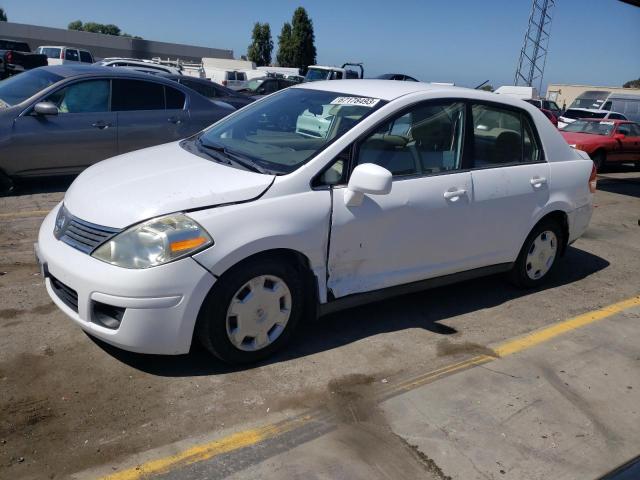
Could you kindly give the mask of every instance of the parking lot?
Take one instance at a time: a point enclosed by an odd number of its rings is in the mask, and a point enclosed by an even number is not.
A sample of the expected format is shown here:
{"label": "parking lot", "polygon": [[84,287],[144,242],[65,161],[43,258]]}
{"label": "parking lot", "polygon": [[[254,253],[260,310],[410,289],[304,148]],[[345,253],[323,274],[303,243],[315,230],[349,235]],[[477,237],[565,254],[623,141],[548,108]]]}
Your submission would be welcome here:
{"label": "parking lot", "polygon": [[[146,356],[123,352],[90,339],[49,301],[33,257],[33,245],[44,214],[63,198],[68,180],[24,184],[13,197],[0,199],[0,464],[0,478],[91,478],[122,473],[119,478],[136,478],[145,473],[179,478],[385,478],[507,478],[550,478],[553,472],[564,478],[595,478],[638,455],[640,414],[640,358],[638,347],[640,305],[640,173],[622,168],[600,175],[595,212],[589,230],[568,251],[544,291],[521,291],[497,276],[413,294],[338,313],[304,325],[291,347],[260,365],[230,369],[197,348],[184,357]],[[513,344],[514,339],[576,317],[586,319],[542,335],[532,344]],[[608,310],[602,308],[623,301],[624,305]]]}

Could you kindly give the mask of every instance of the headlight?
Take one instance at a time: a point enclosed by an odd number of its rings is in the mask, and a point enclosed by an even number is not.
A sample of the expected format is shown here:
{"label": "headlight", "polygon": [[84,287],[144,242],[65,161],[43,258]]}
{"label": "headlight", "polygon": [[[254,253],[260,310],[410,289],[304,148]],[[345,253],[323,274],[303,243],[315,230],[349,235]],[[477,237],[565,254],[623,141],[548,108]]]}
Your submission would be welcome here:
{"label": "headlight", "polygon": [[575,148],[576,148],[576,144],[569,144],[570,147]]}
{"label": "headlight", "polygon": [[183,214],[174,214],[152,219],[136,225],[117,235],[96,249],[92,256],[105,262],[125,268],[138,269],[143,269],[167,263],[182,257],[188,256],[213,244],[211,237],[198,223]]}

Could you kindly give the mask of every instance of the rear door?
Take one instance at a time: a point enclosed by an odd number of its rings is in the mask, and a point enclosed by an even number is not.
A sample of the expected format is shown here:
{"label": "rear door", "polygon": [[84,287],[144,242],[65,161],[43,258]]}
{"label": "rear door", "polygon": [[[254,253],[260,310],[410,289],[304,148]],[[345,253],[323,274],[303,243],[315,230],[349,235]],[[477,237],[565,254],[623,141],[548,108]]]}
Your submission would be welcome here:
{"label": "rear door", "polygon": [[533,122],[524,110],[488,103],[472,103],[472,166],[474,225],[474,241],[484,246],[485,260],[492,264],[515,261],[519,251],[532,226],[532,221],[549,200],[550,168],[544,157],[540,142]]}
{"label": "rear door", "polygon": [[183,137],[185,131],[188,127],[188,114],[184,108],[185,102],[185,95],[180,91],[168,87],[169,107],[167,108],[165,85],[157,82],[131,79],[113,79],[112,108],[117,113],[118,123],[118,152],[123,153],[138,149],[173,141]]}
{"label": "rear door", "polygon": [[98,161],[116,155],[117,151],[117,143],[116,139],[117,123],[116,114],[109,111],[110,79],[97,79],[76,82],[62,88],[40,100],[54,103],[59,109],[58,115],[38,115],[32,112],[14,119],[12,141],[6,148],[6,154],[16,160],[15,164],[21,167],[15,174],[29,175],[75,173]]}

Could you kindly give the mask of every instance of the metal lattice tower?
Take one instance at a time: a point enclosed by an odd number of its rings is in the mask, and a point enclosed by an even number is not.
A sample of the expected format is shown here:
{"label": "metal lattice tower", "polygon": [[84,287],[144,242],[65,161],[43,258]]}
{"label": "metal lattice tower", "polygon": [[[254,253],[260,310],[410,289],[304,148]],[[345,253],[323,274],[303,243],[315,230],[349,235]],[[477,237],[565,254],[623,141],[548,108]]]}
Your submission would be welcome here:
{"label": "metal lattice tower", "polygon": [[552,11],[555,4],[555,0],[533,0],[528,25],[520,55],[518,66],[515,76],[514,85],[534,86],[535,81],[539,81],[538,91],[541,91],[542,83],[549,43],[552,18]]}

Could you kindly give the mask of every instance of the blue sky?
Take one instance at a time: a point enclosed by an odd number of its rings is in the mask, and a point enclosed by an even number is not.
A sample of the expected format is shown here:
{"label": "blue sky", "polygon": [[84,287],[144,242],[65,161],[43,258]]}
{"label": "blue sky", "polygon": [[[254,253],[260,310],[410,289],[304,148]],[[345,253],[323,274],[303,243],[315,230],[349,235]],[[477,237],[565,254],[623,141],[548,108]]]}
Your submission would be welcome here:
{"label": "blue sky", "polygon": [[[65,28],[70,21],[78,19],[118,25],[123,31],[149,39],[232,49],[237,58],[246,52],[253,23],[257,21],[270,23],[275,44],[283,22],[289,21],[296,6],[305,6],[314,22],[319,63],[335,65],[348,61],[364,61],[367,76],[394,71],[411,74],[425,81],[454,82],[459,85],[473,86],[489,79],[492,85],[512,84],[530,9],[530,0],[455,0],[451,1],[419,0],[252,0],[230,1],[193,0],[110,0],[101,2],[86,0],[0,0],[10,20],[15,22]],[[598,85],[617,85],[640,76],[640,9],[615,0],[558,0],[555,8],[550,47],[544,83],[576,83]]]}

